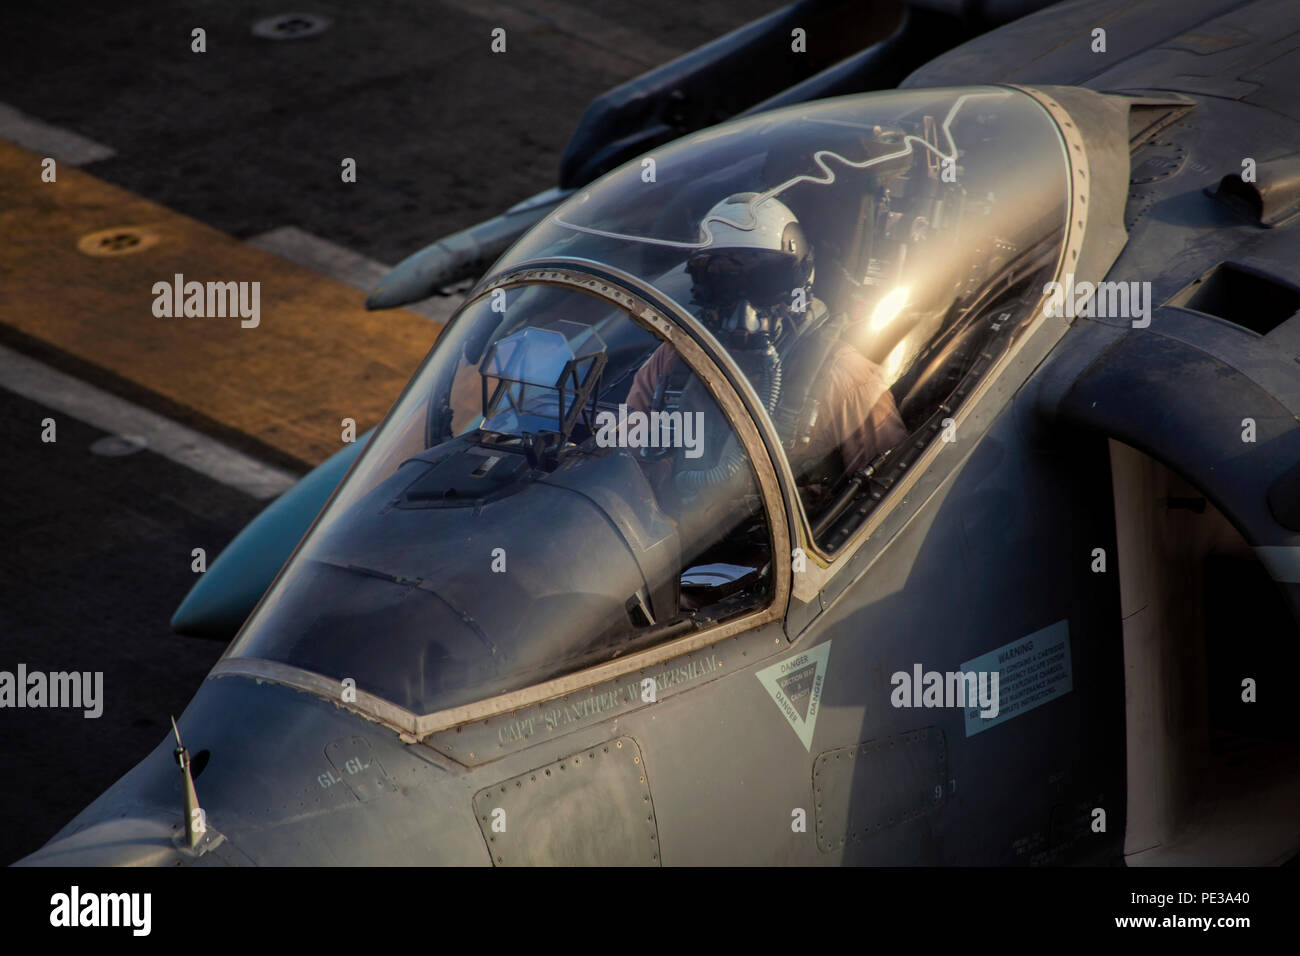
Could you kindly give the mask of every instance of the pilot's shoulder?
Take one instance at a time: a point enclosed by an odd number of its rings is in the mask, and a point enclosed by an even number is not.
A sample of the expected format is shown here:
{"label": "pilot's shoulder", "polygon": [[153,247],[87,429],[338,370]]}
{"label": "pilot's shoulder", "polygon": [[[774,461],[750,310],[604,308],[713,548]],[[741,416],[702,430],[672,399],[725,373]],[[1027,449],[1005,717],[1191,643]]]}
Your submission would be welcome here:
{"label": "pilot's shoulder", "polygon": [[637,376],[652,380],[668,373],[676,355],[675,349],[667,342],[662,342],[644,362],[642,366],[638,371]]}

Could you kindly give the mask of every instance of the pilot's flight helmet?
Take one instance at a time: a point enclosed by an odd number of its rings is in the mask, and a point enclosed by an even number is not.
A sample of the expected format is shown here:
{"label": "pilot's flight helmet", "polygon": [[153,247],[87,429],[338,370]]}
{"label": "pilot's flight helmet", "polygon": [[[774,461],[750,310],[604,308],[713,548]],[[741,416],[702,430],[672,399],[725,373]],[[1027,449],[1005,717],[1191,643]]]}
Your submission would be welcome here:
{"label": "pilot's flight helmet", "polygon": [[760,199],[757,192],[734,194],[711,208],[701,226],[710,243],[691,254],[686,265],[692,280],[692,297],[700,309],[700,317],[716,333],[720,333],[734,346],[759,343],[754,340],[778,337],[782,323],[793,311],[801,312],[808,306],[813,272],[813,252],[795,214],[784,203],[774,198]]}

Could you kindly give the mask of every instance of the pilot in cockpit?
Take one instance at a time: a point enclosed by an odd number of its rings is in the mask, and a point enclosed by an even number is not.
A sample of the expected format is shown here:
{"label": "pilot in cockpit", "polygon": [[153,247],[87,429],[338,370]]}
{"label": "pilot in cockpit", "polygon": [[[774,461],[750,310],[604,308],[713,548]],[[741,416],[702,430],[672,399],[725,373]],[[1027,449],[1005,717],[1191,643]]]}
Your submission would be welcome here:
{"label": "pilot in cockpit", "polygon": [[[843,317],[829,315],[823,302],[813,296],[814,254],[795,214],[780,200],[742,192],[715,205],[705,218],[702,232],[712,240],[689,257],[687,267],[692,283],[692,311],[723,345],[750,380],[778,430],[806,504],[812,509],[840,476],[861,469],[907,435],[906,429],[880,367],[863,356],[843,335]],[[673,349],[665,343],[652,353],[637,372],[627,398],[628,408],[644,412],[661,411],[675,401],[687,372]]]}

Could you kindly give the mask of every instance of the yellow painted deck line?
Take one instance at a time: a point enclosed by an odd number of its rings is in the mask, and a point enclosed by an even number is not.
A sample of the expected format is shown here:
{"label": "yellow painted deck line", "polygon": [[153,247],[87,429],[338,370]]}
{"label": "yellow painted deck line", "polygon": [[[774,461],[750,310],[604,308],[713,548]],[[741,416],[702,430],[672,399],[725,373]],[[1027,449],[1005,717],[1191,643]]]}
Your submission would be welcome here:
{"label": "yellow painted deck line", "polygon": [[[442,326],[407,310],[365,311],[363,292],[277,257],[62,163],[54,183],[41,182],[41,156],[0,141],[0,338],[99,386],[278,463],[303,468],[316,465],[341,447],[341,419],[354,418],[358,434],[380,420],[437,336]],[[260,321],[256,328],[243,328],[239,317],[155,317],[155,282],[173,283],[177,273],[187,282],[260,282]],[[78,241],[89,233],[119,227],[139,227],[157,235],[157,243],[132,254],[94,257],[78,250]]]}

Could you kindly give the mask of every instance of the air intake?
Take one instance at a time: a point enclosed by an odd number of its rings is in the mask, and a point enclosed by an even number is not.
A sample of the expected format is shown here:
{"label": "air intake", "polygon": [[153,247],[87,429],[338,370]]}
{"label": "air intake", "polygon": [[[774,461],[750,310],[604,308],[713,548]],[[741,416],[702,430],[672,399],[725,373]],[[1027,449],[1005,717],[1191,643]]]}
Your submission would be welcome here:
{"label": "air intake", "polygon": [[1265,335],[1300,311],[1300,290],[1257,270],[1231,263],[1221,263],[1179,291],[1165,304],[1192,310],[1220,318],[1261,335]]}

